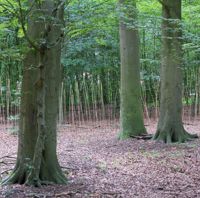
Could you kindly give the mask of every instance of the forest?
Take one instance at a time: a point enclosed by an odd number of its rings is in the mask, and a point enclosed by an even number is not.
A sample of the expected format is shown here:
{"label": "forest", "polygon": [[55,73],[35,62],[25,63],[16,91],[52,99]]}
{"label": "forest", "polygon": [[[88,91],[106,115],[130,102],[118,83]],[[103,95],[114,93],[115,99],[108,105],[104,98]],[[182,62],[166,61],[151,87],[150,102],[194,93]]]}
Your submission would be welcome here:
{"label": "forest", "polygon": [[136,198],[187,198],[200,197],[200,141],[199,137],[200,133],[200,0],[15,0],[0,0],[0,198],[54,198]]}

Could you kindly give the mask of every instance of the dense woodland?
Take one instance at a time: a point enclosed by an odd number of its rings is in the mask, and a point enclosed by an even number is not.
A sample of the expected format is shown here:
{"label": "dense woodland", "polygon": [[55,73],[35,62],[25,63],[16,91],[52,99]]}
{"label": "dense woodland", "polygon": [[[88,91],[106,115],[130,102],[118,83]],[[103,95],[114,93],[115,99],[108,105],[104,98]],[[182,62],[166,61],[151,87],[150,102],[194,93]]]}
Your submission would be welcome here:
{"label": "dense woodland", "polygon": [[[0,133],[8,135],[6,142],[14,135],[18,144],[18,150],[15,146],[14,166],[7,171],[2,171],[0,179],[2,186],[13,184],[21,184],[29,186],[39,187],[46,185],[53,189],[53,184],[68,186],[71,180],[70,171],[74,173],[75,169],[64,171],[59,162],[61,158],[60,152],[64,151],[64,147],[74,143],[77,147],[77,152],[81,154],[81,139],[88,137],[89,142],[93,136],[98,137],[104,153],[111,152],[108,147],[111,135],[113,139],[111,143],[117,146],[116,150],[124,151],[129,148],[139,148],[143,145],[145,150],[150,153],[149,148],[158,149],[162,154],[162,149],[174,148],[179,149],[188,154],[187,148],[194,148],[193,153],[198,153],[199,147],[198,137],[200,128],[198,124],[200,111],[200,0],[83,0],[28,0],[0,0],[0,123],[1,127]],[[175,195],[160,194],[156,192],[141,192],[135,195],[132,191],[105,194],[101,191],[97,197],[183,197],[180,192]],[[92,197],[81,190],[80,196],[61,193],[61,197]],[[10,157],[2,151],[0,155],[0,166],[7,163],[4,159]],[[144,159],[149,157],[135,153],[142,165]],[[185,126],[186,121],[191,125],[197,124],[195,130]],[[94,127],[86,132],[91,136],[83,136],[85,127]],[[199,197],[198,192],[191,192],[187,197]],[[187,157],[181,156],[185,161],[189,160],[186,170],[191,162]],[[130,171],[126,179],[129,180],[134,171]],[[62,142],[63,134],[69,143]],[[73,158],[69,156],[67,163],[73,162]],[[72,134],[72,125],[77,139]],[[101,163],[100,169],[107,169]],[[196,169],[198,160],[193,164]],[[197,178],[194,186],[199,184]],[[26,196],[19,193],[19,197]],[[87,148],[86,143],[82,148]]]}
{"label": "dense woodland", "polygon": [[[89,2],[71,1],[65,4],[65,25],[63,26],[64,36],[62,51],[63,76],[63,98],[65,117],[67,112],[74,104],[77,109],[80,103],[83,108],[84,113],[88,117],[86,110],[94,105],[102,106],[111,105],[119,114],[119,88],[120,70],[119,41],[119,17],[120,13],[116,1],[93,1]],[[161,47],[161,4],[156,1],[137,1],[138,15],[136,23],[139,29],[140,37],[140,74],[142,94],[142,100],[144,107],[149,109],[144,109],[146,116],[152,117],[157,116],[160,99],[160,63],[161,59],[160,55]],[[17,2],[11,2],[12,6],[2,0],[1,13],[1,84],[1,106],[5,116],[11,117],[11,107],[19,106],[20,85],[22,77],[22,63],[27,41],[24,36],[19,17],[13,10],[19,10]],[[183,1],[181,22],[183,35],[183,70],[184,74],[183,101],[184,106],[187,106],[186,111],[192,116],[197,116],[199,112],[199,88],[198,84],[199,64],[199,38],[198,34],[199,22],[198,18],[199,4],[198,0],[194,1]],[[26,2],[22,0],[24,12],[29,11]]]}

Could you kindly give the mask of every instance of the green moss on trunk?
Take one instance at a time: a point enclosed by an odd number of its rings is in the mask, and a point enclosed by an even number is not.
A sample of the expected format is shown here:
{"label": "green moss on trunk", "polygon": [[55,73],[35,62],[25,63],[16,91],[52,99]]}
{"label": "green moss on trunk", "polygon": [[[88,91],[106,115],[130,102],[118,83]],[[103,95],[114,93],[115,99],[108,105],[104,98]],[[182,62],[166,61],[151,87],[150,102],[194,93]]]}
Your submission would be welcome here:
{"label": "green moss on trunk", "polygon": [[185,131],[183,126],[182,119],[182,56],[182,43],[181,36],[182,38],[181,25],[181,0],[169,1],[171,0],[163,0],[162,13],[163,17],[162,26],[162,37],[161,70],[161,95],[160,116],[158,124],[156,133],[153,140],[161,140],[167,143],[176,142],[183,142],[189,139],[198,136],[194,135],[191,135]]}
{"label": "green moss on trunk", "polygon": [[[54,0],[46,0],[42,2],[42,9],[46,11],[42,13],[36,5],[31,10],[28,26],[28,36],[33,41],[45,40],[48,46],[54,44],[51,48],[38,43],[39,50],[30,49],[24,61],[24,66],[22,86],[22,93],[20,119],[20,125],[17,162],[15,168],[10,176],[3,181],[3,184],[24,184],[38,186],[49,183],[64,184],[68,181],[60,168],[56,154],[57,139],[56,136],[56,128],[58,111],[59,89],[61,81],[61,66],[60,62],[61,50],[61,29],[62,25],[58,22],[62,18],[63,8],[58,0],[56,4]],[[42,21],[37,19],[40,15],[49,19],[51,15],[51,20]],[[57,6],[56,13],[55,12],[55,6]],[[41,60],[41,51],[42,53],[42,63]]]}
{"label": "green moss on trunk", "polygon": [[[120,109],[120,130],[119,139],[125,139],[127,138],[145,134],[146,130],[144,126],[142,105],[141,100],[140,78],[139,45],[139,36],[137,27],[131,27],[131,30],[125,23],[125,18],[122,17],[120,25],[120,44],[121,66],[121,79],[120,98],[121,102]],[[126,6],[130,5],[136,8],[135,2],[131,0],[126,1],[120,1],[122,10],[124,13],[124,15],[130,17],[130,20],[136,20],[136,10],[127,10]]]}

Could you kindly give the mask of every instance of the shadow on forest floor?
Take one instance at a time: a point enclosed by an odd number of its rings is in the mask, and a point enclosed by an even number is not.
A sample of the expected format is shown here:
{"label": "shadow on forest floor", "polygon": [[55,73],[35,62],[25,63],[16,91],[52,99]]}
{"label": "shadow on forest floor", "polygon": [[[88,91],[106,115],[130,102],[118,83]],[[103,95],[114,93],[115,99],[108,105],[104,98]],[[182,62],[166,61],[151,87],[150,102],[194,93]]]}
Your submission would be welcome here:
{"label": "shadow on forest floor", "polygon": [[[157,143],[150,140],[138,140],[132,139],[121,141],[117,140],[117,129],[100,123],[98,127],[85,125],[77,128],[65,125],[60,127],[60,131],[58,137],[58,152],[60,163],[64,171],[69,173],[68,177],[70,182],[65,186],[45,186],[41,188],[34,188],[16,185],[0,187],[0,197],[12,198],[39,197],[60,197],[64,198],[70,197],[91,198],[125,197],[129,198],[134,197],[160,198],[185,197],[200,197],[200,141],[199,139],[183,144],[172,144],[168,145],[161,143]],[[12,168],[15,161],[17,145],[17,137],[9,134],[0,129],[0,165],[1,177],[6,176]],[[184,127],[189,131],[200,132],[200,124],[195,122],[188,124]],[[147,129],[151,134],[155,129],[156,123],[147,124]]]}

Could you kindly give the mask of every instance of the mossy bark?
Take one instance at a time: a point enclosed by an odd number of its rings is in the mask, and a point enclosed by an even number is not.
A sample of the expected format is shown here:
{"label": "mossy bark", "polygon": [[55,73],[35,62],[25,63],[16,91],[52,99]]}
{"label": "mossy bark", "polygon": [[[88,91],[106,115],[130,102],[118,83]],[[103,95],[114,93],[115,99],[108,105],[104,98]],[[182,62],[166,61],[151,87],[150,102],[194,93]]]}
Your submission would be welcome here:
{"label": "mossy bark", "polygon": [[[121,19],[120,28],[120,45],[121,67],[121,77],[120,98],[121,102],[120,103],[120,131],[119,138],[124,139],[145,134],[146,134],[146,130],[144,126],[142,105],[141,100],[140,76],[139,47],[139,36],[137,27],[129,27],[132,20],[136,21],[136,10],[129,10],[125,8],[131,7],[136,9],[136,5],[134,1],[130,0],[126,1],[120,0],[121,11],[123,12]],[[131,21],[125,21],[126,16]]]}
{"label": "mossy bark", "polygon": [[[28,37],[39,46],[38,50],[30,48],[24,60],[24,66],[22,88],[21,108],[20,117],[20,126],[18,146],[18,152],[16,165],[10,176],[3,181],[3,184],[16,184],[14,183],[38,186],[44,184],[52,184],[50,183],[62,184],[66,183],[66,178],[59,165],[56,153],[57,140],[56,135],[56,127],[58,111],[59,89],[61,81],[61,66],[60,62],[61,48],[61,43],[60,43],[62,35],[61,28],[60,19],[62,8],[58,7],[59,1],[48,0],[50,1],[43,1],[41,7],[34,7],[30,15],[28,23]],[[45,21],[37,18],[41,15],[48,20]],[[46,43],[40,43],[41,38]],[[57,13],[54,12],[57,5]]]}
{"label": "mossy bark", "polygon": [[182,121],[182,44],[181,21],[181,0],[173,0],[175,1],[167,0],[162,0],[162,14],[163,18],[162,25],[162,36],[161,69],[161,93],[160,116],[156,133],[153,139],[163,141],[167,143],[176,142],[184,142],[189,139],[197,135],[191,135],[185,131]]}

